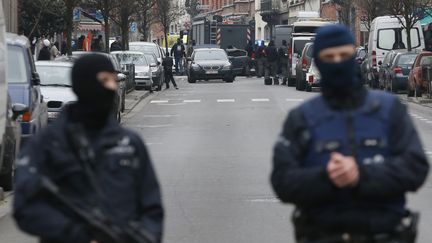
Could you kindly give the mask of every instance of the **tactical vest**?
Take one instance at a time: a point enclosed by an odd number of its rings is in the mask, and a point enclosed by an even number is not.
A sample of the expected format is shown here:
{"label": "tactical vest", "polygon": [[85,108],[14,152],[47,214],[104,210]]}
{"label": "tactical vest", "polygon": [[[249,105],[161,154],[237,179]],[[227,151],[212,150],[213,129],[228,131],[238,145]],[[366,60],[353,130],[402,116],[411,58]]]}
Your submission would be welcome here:
{"label": "tactical vest", "polygon": [[[310,138],[306,158],[303,164],[304,167],[314,167],[319,166],[326,167],[330,158],[331,152],[338,152],[346,156],[353,156],[359,165],[376,165],[386,163],[391,163],[391,152],[389,143],[391,118],[390,115],[392,104],[394,104],[396,98],[383,92],[369,91],[363,105],[355,110],[345,111],[335,111],[329,108],[325,102],[322,96],[315,98],[301,106],[300,108],[305,117],[310,134]],[[385,208],[403,214],[405,213],[405,199],[404,194],[391,198],[380,198],[354,199],[352,189],[340,189],[332,205],[324,205],[321,209],[326,208],[366,209],[377,210]]]}

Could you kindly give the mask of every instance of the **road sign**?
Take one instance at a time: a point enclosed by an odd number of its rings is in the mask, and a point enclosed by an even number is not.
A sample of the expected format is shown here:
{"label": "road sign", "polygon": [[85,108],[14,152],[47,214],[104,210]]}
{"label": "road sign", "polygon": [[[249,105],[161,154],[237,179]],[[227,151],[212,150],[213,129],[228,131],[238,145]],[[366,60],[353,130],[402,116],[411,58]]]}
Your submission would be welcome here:
{"label": "road sign", "polygon": [[73,21],[76,22],[80,22],[81,20],[81,9],[79,8],[75,8],[73,11]]}
{"label": "road sign", "polygon": [[134,22],[131,24],[130,31],[130,32],[135,33],[137,32],[137,24],[138,23]]}

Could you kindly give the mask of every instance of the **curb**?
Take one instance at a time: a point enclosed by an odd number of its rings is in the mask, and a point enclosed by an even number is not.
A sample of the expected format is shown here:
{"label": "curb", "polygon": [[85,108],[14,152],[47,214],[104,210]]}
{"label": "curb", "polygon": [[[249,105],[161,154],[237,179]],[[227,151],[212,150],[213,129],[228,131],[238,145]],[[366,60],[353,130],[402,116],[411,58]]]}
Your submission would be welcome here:
{"label": "curb", "polygon": [[405,96],[407,95],[399,95],[399,98],[402,100],[412,103],[420,105],[425,107],[432,108],[432,101],[431,99],[419,98],[421,99],[410,97]]}
{"label": "curb", "polygon": [[125,108],[125,112],[122,115],[122,117],[124,117],[130,113],[142,100],[148,97],[151,93],[147,91],[132,91],[126,95],[126,99],[133,100],[133,102],[131,106]]}

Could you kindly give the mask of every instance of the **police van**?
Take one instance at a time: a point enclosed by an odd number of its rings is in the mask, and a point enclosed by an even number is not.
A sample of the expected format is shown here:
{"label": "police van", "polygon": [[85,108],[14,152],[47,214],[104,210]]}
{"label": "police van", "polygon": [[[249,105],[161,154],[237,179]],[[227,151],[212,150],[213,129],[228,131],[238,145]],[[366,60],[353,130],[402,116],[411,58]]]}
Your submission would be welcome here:
{"label": "police van", "polygon": [[[376,86],[378,79],[378,66],[383,60],[385,55],[392,50],[404,50],[408,49],[407,38],[407,33],[400,21],[400,18],[393,16],[382,16],[374,19],[371,24],[370,33],[368,43],[368,53],[367,57],[369,69],[367,75],[367,80],[372,87]],[[425,48],[424,37],[420,22],[418,21],[411,30],[411,47],[413,51],[420,51]],[[401,17],[402,22],[406,21]]]}

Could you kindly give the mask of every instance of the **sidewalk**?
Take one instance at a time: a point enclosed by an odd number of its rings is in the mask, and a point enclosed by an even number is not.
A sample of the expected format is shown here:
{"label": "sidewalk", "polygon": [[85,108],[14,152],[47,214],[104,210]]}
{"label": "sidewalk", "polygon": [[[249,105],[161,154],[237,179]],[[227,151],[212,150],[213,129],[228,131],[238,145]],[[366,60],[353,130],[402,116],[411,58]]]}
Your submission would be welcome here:
{"label": "sidewalk", "polygon": [[149,91],[141,90],[134,90],[126,95],[125,104],[125,110],[123,114],[123,116],[125,116],[135,108],[139,103],[141,101],[151,94],[150,93]]}
{"label": "sidewalk", "polygon": [[427,107],[432,108],[432,99],[431,99],[424,97],[419,98],[413,97],[407,97],[407,95],[405,94],[401,95],[398,95],[398,97],[402,100],[413,103],[421,105]]}

